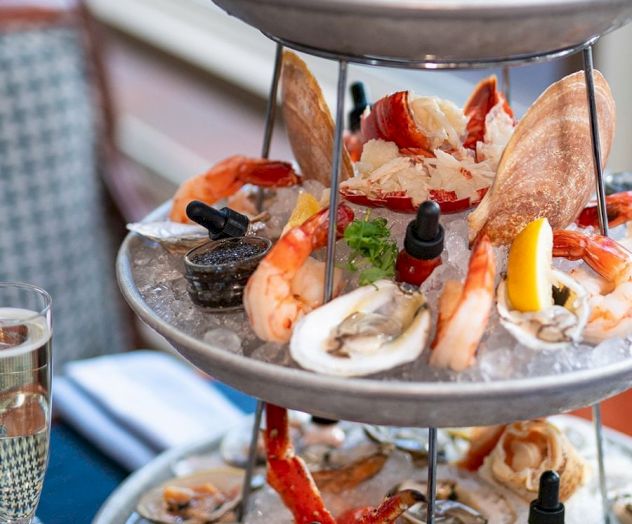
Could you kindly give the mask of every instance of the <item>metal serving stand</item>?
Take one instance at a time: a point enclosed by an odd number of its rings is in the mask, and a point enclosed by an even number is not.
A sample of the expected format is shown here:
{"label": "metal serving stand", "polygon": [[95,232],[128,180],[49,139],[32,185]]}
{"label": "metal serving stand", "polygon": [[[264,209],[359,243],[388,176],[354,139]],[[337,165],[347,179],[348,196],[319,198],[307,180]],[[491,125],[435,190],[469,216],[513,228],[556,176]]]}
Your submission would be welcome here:
{"label": "metal serving stand", "polygon": [[[335,251],[335,227],[345,110],[348,64],[424,70],[485,68],[540,62],[582,53],[584,66],[595,172],[595,181],[601,234],[609,234],[594,90],[592,48],[600,36],[632,19],[632,0],[218,0],[212,0],[229,13],[256,27],[277,43],[274,67],[267,108],[262,156],[268,158],[274,121],[283,47],[338,62],[337,96],[326,265],[325,300],[332,298]],[[557,413],[592,404],[605,523],[610,521],[604,469],[602,429],[599,401],[629,388],[632,380],[632,359],[600,368],[544,377],[477,383],[404,382],[367,379],[340,379],[258,361],[224,351],[171,326],[150,308],[136,287],[131,260],[143,246],[135,234],[124,240],[117,263],[117,273],[123,294],[138,315],[173,344],[188,360],[217,378],[260,399],[257,403],[242,508],[247,511],[258,435],[265,401],[329,417],[371,423],[429,428],[428,524],[434,523],[436,480],[436,427],[505,423]]]}

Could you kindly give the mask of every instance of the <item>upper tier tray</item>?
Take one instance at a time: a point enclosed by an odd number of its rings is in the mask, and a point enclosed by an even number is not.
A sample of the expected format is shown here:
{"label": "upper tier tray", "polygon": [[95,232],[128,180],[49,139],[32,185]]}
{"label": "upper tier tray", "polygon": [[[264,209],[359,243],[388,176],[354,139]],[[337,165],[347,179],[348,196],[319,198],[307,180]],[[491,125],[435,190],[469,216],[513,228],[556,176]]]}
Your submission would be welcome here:
{"label": "upper tier tray", "polygon": [[543,55],[562,55],[624,24],[632,18],[632,3],[628,0],[212,0],[231,14],[274,38],[283,40],[285,44],[316,54],[344,55],[349,59],[363,61],[367,57],[385,60],[393,64],[409,61],[447,67],[475,65],[498,61],[527,61]]}
{"label": "upper tier tray", "polygon": [[[425,364],[427,353],[423,353],[418,361],[369,378],[344,378],[322,375],[300,369],[290,358],[287,347],[261,343],[254,335],[243,312],[212,314],[193,305],[186,291],[186,282],[182,275],[181,256],[170,255],[159,245],[130,233],[123,243],[117,261],[117,274],[122,292],[132,308],[143,320],[172,343],[181,354],[201,369],[232,386],[263,400],[326,417],[385,425],[450,427],[496,424],[554,414],[592,404],[628,388],[632,379],[632,358],[628,344],[602,344],[599,349],[582,348],[565,353],[521,350],[510,354],[490,352],[480,357],[474,374],[451,375],[437,372]],[[148,220],[159,220],[165,216],[168,204],[152,213]],[[481,366],[491,366],[492,374],[481,373]]]}

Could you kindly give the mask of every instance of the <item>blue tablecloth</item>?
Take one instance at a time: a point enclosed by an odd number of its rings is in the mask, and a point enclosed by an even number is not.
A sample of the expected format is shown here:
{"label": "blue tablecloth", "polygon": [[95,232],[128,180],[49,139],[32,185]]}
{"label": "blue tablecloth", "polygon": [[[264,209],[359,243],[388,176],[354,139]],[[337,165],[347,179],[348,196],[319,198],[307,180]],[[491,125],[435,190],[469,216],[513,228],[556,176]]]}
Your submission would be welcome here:
{"label": "blue tablecloth", "polygon": [[[51,433],[51,445],[49,465],[37,514],[44,524],[88,524],[108,496],[130,473],[114,463],[73,430],[61,422],[53,426]],[[214,383],[234,404],[246,413],[253,413],[256,405],[253,399],[220,383]]]}

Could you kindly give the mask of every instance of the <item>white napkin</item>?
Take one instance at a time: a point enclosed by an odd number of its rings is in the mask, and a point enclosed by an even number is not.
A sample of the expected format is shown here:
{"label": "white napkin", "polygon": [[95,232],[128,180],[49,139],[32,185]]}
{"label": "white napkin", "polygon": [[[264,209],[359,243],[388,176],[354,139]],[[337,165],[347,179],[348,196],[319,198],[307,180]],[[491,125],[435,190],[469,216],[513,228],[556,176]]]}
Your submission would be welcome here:
{"label": "white napkin", "polygon": [[[95,438],[96,433],[109,435],[105,440],[117,449],[118,458],[114,457],[112,451],[104,450],[121,463],[121,449],[135,449],[139,456],[200,440],[216,438],[243,421],[245,415],[193,369],[173,356],[153,351],[134,351],[134,352],[101,357],[69,363],[65,369],[66,382],[59,380],[61,387],[54,386],[56,408],[65,419],[102,449]],[[97,417],[93,413],[95,408],[101,413]],[[78,396],[84,397],[82,401],[76,400]]]}

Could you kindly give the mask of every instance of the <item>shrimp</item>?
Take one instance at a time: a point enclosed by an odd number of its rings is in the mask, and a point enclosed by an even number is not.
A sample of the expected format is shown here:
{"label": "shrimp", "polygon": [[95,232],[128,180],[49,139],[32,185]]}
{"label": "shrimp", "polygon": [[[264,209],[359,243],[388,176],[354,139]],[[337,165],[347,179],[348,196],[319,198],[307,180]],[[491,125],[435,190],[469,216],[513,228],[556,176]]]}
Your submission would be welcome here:
{"label": "shrimp", "polygon": [[[606,197],[606,203],[608,223],[610,227],[616,227],[632,220],[632,191],[626,191],[613,194]],[[586,227],[590,226],[599,227],[598,210],[596,202],[585,207],[580,214],[576,221],[579,226]]]}
{"label": "shrimp", "polygon": [[430,364],[436,367],[448,367],[455,371],[461,371],[473,364],[476,351],[486,328],[494,299],[494,286],[496,269],[495,258],[490,240],[487,236],[482,236],[474,247],[470,259],[467,276],[463,284],[453,281],[446,282],[440,301],[436,336],[433,342]]}
{"label": "shrimp", "polygon": [[612,239],[599,235],[590,235],[577,231],[558,230],[554,232],[553,256],[566,258],[572,260],[583,260],[597,275],[592,275],[579,267],[570,272],[571,276],[584,286],[588,292],[591,311],[583,336],[587,342],[598,343],[608,338],[617,337],[624,337],[632,335],[632,253]]}
{"label": "shrimp", "polygon": [[[244,306],[252,327],[259,338],[266,341],[285,342],[289,340],[294,324],[305,314],[323,303],[324,263],[310,260],[309,256],[314,250],[326,245],[328,226],[328,207],[308,219],[301,225],[290,229],[272,248],[249,279],[244,292]],[[341,204],[337,211],[337,234],[340,239],[347,226],[354,219],[354,213],[348,206]]]}
{"label": "shrimp", "polygon": [[232,156],[215,165],[205,173],[186,180],[178,189],[174,195],[170,217],[172,221],[184,223],[188,222],[186,207],[192,200],[200,200],[210,205],[237,192],[244,185],[248,183],[264,187],[284,187],[296,185],[300,180],[290,164],[286,162],[268,160],[261,158],[250,158],[242,156]]}

